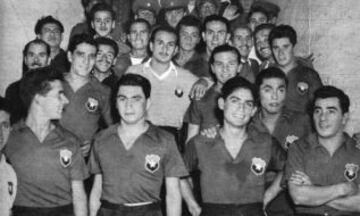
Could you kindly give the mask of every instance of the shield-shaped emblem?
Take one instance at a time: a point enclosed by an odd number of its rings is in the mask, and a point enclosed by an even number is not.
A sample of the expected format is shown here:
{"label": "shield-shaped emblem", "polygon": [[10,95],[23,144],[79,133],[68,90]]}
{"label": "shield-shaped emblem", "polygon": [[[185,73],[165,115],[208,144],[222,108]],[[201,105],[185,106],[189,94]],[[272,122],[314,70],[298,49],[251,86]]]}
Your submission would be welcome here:
{"label": "shield-shaped emblem", "polygon": [[149,154],[151,155],[146,155],[145,160],[145,169],[150,172],[153,173],[157,171],[159,169],[160,165],[160,158],[159,156],[154,154]]}
{"label": "shield-shaped emblem", "polygon": [[358,174],[359,166],[359,165],[351,163],[347,163],[345,166],[345,170],[344,174],[345,178],[349,181],[352,181],[356,179]]}
{"label": "shield-shaped emblem", "polygon": [[14,190],[13,186],[14,188],[13,183],[14,182],[8,182],[8,191],[9,195],[13,195]]}
{"label": "shield-shaped emblem", "polygon": [[286,138],[284,145],[284,148],[287,150],[289,148],[290,144],[291,144],[295,141],[299,139],[297,136],[293,135],[288,135]]}
{"label": "shield-shaped emblem", "polygon": [[86,109],[90,112],[96,112],[98,108],[99,104],[98,100],[95,99],[91,97],[90,96],[85,104]]}
{"label": "shield-shaped emblem", "polygon": [[72,163],[72,152],[70,150],[66,149],[61,149],[60,152],[60,162],[62,166],[66,168],[67,167]]}
{"label": "shield-shaped emblem", "polygon": [[263,175],[265,171],[266,163],[263,159],[255,157],[253,158],[252,159],[251,170],[254,174],[258,176]]}
{"label": "shield-shaped emblem", "polygon": [[308,83],[302,82],[298,82],[297,85],[297,90],[300,95],[305,95],[308,91],[309,87]]}

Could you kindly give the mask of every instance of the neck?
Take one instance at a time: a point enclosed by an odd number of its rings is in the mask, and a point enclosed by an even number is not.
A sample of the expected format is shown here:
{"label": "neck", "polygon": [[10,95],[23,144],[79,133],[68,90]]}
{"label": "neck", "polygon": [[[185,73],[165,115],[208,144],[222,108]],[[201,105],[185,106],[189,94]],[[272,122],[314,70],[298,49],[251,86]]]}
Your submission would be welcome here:
{"label": "neck", "polygon": [[53,59],[58,55],[60,51],[60,47],[58,46],[56,47],[51,47],[50,58]]}
{"label": "neck", "polygon": [[166,63],[162,63],[154,59],[153,58],[150,62],[150,65],[154,72],[155,71],[157,73],[161,75],[162,74],[167,71],[170,66],[170,62]]}
{"label": "neck", "polygon": [[209,61],[212,51],[208,48],[206,48],[206,53],[207,57],[206,60]]}
{"label": "neck", "polygon": [[95,68],[94,67],[93,74],[100,82],[101,82],[105,79],[111,75],[111,71],[109,68],[109,70],[105,72],[101,72]]}
{"label": "neck", "polygon": [[86,83],[88,82],[90,78],[90,74],[87,76],[81,76],[74,72],[74,69],[70,69],[70,72],[65,75],[65,79],[70,82],[73,83]]}
{"label": "neck", "polygon": [[343,132],[342,131],[340,132],[334,136],[330,138],[325,138],[318,136],[318,140],[320,144],[321,145],[329,152],[331,156],[333,155],[338,148],[342,145],[344,138]]}
{"label": "neck", "polygon": [[261,109],[260,116],[261,114],[261,119],[265,122],[276,122],[280,116],[281,114],[281,112],[275,113],[270,113],[265,110],[266,109]]}
{"label": "neck", "polygon": [[295,60],[292,61],[292,62],[287,65],[283,66],[279,66],[281,70],[284,70],[282,71],[286,74],[290,73],[288,72],[290,71],[297,66],[297,64]]}
{"label": "neck", "polygon": [[119,126],[119,130],[126,133],[131,136],[133,135],[137,135],[141,134],[148,128],[149,124],[144,119],[134,124],[128,124],[122,120]]}
{"label": "neck", "polygon": [[215,87],[215,91],[220,93],[223,86],[223,84],[219,82],[216,82]]}
{"label": "neck", "polygon": [[220,132],[224,136],[222,137],[231,138],[236,138],[242,140],[247,136],[247,132],[246,128],[247,128],[246,126],[236,127],[230,125],[225,122],[224,121],[224,125]]}
{"label": "neck", "polygon": [[35,107],[32,105],[29,110],[29,113],[27,117],[26,118],[25,123],[34,133],[39,139],[41,141],[45,138],[47,134],[51,131],[52,127],[51,120],[45,116],[43,112],[41,112],[40,108],[36,107]]}
{"label": "neck", "polygon": [[181,66],[185,65],[194,54],[195,52],[195,50],[186,50],[180,49],[178,56],[176,60],[179,65]]}
{"label": "neck", "polygon": [[147,55],[147,49],[145,48],[143,49],[132,49],[131,52],[131,56],[137,58],[145,58]]}

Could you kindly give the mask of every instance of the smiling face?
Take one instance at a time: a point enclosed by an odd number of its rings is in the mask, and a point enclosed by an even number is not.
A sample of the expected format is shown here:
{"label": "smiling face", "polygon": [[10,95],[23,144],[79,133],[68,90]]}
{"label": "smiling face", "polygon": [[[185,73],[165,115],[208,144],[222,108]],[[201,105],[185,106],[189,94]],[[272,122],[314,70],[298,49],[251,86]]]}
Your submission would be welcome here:
{"label": "smiling face", "polygon": [[263,29],[259,31],[258,31],[255,36],[255,47],[257,51],[257,52],[262,60],[267,60],[272,58],[272,53],[270,45],[268,40],[271,29]]}
{"label": "smiling face", "polygon": [[215,75],[216,77],[216,82],[222,85],[228,80],[236,76],[239,66],[239,59],[236,53],[231,51],[228,51],[224,52],[220,52],[215,54],[214,57],[214,61],[212,65],[211,63],[211,69]]}
{"label": "smiling face", "polygon": [[132,24],[130,28],[130,33],[129,31],[128,39],[133,49],[141,50],[142,49],[146,49],[149,43],[150,33],[148,28],[146,24],[141,22],[137,22],[133,24]]}
{"label": "smiling face", "polygon": [[46,42],[51,47],[59,47],[62,40],[62,35],[60,27],[57,24],[53,23],[48,23],[44,25],[43,24],[39,38]]}
{"label": "smiling face", "polygon": [[100,44],[99,46],[98,44],[98,51],[96,56],[95,67],[96,70],[101,73],[105,73],[109,71],[111,67],[115,62],[115,51],[112,46],[104,44]]}
{"label": "smiling face", "polygon": [[113,29],[115,28],[115,21],[109,11],[99,11],[94,14],[94,18],[91,22],[92,29],[93,28],[98,36],[104,37],[108,37]]}
{"label": "smiling face", "polygon": [[238,28],[234,31],[232,41],[233,44],[238,50],[239,51],[242,58],[247,59],[252,48],[253,44],[253,42],[250,30],[246,28]]}
{"label": "smiling face", "polygon": [[68,52],[68,59],[71,63],[71,66],[70,73],[73,73],[78,76],[84,77],[88,77],[95,63],[96,55],[97,50],[95,46],[84,42],[77,45],[75,50],[72,52],[74,53]]}

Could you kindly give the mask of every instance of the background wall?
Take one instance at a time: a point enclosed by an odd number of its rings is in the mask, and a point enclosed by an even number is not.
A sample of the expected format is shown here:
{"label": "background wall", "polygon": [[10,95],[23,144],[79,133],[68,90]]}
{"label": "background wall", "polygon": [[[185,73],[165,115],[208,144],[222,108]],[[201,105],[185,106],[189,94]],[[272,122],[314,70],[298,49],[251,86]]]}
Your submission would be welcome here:
{"label": "background wall", "polygon": [[[319,72],[325,84],[331,84],[343,89],[350,95],[352,103],[351,108],[351,119],[347,127],[348,132],[360,131],[360,76],[358,72],[360,65],[360,1],[356,0],[334,0],[330,1],[324,0],[268,0],[279,5],[282,9],[279,19],[279,23],[292,25],[298,31],[298,44],[296,48],[297,54],[305,56],[313,52],[315,58],[314,65],[315,69]],[[83,19],[83,11],[79,0],[0,0],[0,45],[1,49],[0,60],[0,95],[4,95],[4,92],[8,84],[20,78],[21,74],[21,69],[22,57],[21,53],[24,46],[27,42],[35,37],[33,29],[37,19],[41,16],[51,14],[61,20],[65,27],[63,47],[67,47],[68,35],[72,26]]]}

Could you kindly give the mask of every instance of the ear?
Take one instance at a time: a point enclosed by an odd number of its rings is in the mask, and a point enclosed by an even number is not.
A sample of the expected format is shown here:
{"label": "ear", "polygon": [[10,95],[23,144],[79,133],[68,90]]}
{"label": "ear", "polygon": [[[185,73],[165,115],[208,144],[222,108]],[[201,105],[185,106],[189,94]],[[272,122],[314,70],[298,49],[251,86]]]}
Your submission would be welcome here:
{"label": "ear", "polygon": [[113,30],[115,27],[115,20],[112,21],[111,29]]}
{"label": "ear", "polygon": [[206,37],[204,36],[206,36],[205,32],[202,32],[201,35],[204,42],[206,42]]}
{"label": "ear", "polygon": [[115,57],[112,63],[112,65],[115,65],[117,61],[117,57]]}
{"label": "ear", "polygon": [[150,51],[153,52],[153,42],[151,41],[150,40],[149,45]]}
{"label": "ear", "polygon": [[346,125],[350,117],[350,115],[348,111],[347,113],[345,113],[343,114],[342,123],[344,126]]}
{"label": "ear", "polygon": [[72,63],[72,53],[69,51],[67,51],[67,57],[69,62]]}
{"label": "ear", "polygon": [[92,29],[96,29],[94,27],[94,23],[95,22],[91,21],[91,25]]}
{"label": "ear", "polygon": [[213,64],[210,64],[210,68],[212,73],[215,75],[215,73],[214,70],[215,72]]}
{"label": "ear", "polygon": [[223,98],[221,97],[219,97],[218,102],[218,106],[220,110],[224,110],[224,106],[225,102]]}
{"label": "ear", "polygon": [[174,52],[173,56],[174,56],[178,53],[179,49],[178,45],[177,47],[176,45]]}
{"label": "ear", "polygon": [[251,116],[252,118],[255,114],[258,108],[256,105],[251,112]]}
{"label": "ear", "polygon": [[228,33],[227,32],[226,39],[225,43],[229,43],[231,35],[232,34]]}
{"label": "ear", "polygon": [[150,107],[152,102],[151,99],[152,98],[148,98],[147,100],[146,98],[146,111],[148,111]]}

